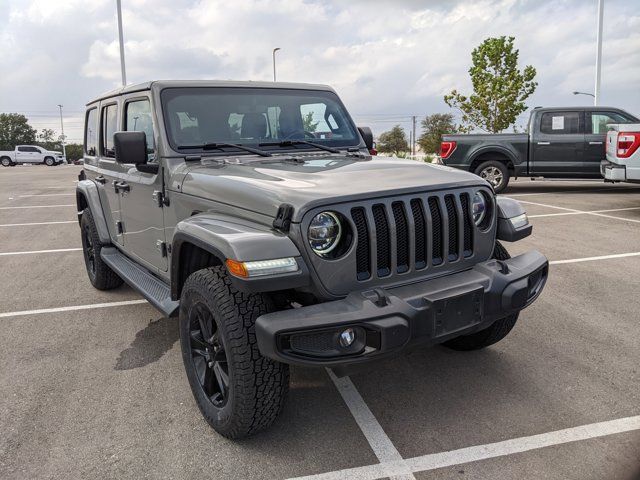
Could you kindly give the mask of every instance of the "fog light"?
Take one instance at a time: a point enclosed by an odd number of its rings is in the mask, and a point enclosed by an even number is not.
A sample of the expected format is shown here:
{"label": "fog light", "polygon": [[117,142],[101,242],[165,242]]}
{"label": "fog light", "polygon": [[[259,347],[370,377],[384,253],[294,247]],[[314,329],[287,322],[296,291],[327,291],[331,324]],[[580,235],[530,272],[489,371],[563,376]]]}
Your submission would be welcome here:
{"label": "fog light", "polygon": [[352,328],[348,328],[346,329],[340,333],[339,340],[340,345],[345,348],[351,346],[355,340],[355,332]]}

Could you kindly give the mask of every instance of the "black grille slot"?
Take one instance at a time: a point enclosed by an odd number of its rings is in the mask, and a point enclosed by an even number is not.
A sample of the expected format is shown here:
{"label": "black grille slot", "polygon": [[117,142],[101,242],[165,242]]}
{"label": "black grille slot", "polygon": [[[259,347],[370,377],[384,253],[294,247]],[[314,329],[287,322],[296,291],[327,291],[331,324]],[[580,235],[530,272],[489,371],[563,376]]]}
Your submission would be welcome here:
{"label": "black grille slot", "polygon": [[392,210],[396,229],[397,273],[403,273],[409,270],[409,233],[407,220],[403,202],[394,202],[392,205]]}
{"label": "black grille slot", "polygon": [[469,194],[463,193],[460,197],[461,205],[463,214],[464,236],[464,256],[467,257],[472,254],[473,246],[473,227],[470,208],[469,203]]}
{"label": "black grille slot", "polygon": [[357,273],[357,280],[365,280],[371,277],[370,252],[370,247],[369,236],[365,211],[363,207],[353,208],[351,212],[353,220],[355,224],[357,236],[356,263]]}
{"label": "black grille slot", "polygon": [[456,261],[458,257],[458,218],[453,195],[445,195],[445,204],[447,212],[448,224],[448,261]]}
{"label": "black grille slot", "polygon": [[434,266],[443,263],[443,256],[442,219],[439,207],[439,203],[437,197],[430,197],[428,201],[429,209],[431,215],[433,228],[432,231],[432,263]]}
{"label": "black grille slot", "polygon": [[375,204],[372,208],[376,231],[377,255],[377,272],[379,277],[389,276],[391,272],[391,252],[389,227],[385,211],[384,205],[380,204]]}
{"label": "black grille slot", "polygon": [[413,199],[410,203],[415,229],[415,269],[421,269],[426,266],[427,256],[426,223],[425,225],[423,206],[422,203],[419,199]]}

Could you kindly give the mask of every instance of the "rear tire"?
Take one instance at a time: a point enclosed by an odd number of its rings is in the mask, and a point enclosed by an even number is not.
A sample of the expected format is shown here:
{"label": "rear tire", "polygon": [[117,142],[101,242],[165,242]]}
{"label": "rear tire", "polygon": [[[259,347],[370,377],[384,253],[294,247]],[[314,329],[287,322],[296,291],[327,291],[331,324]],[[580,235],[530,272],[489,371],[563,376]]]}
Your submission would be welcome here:
{"label": "rear tire", "polygon": [[510,173],[505,163],[495,160],[490,160],[480,164],[475,170],[474,173],[489,182],[494,189],[495,193],[500,193],[505,190],[508,185],[510,178]]}
{"label": "rear tire", "polygon": [[83,212],[81,220],[81,228],[83,251],[87,272],[91,283],[94,287],[100,290],[108,290],[116,288],[122,285],[123,281],[101,258],[100,253],[103,246],[98,235],[94,220],[90,209],[86,208]]}
{"label": "rear tire", "polygon": [[2,157],[2,159],[0,159],[0,163],[1,163],[3,167],[7,167],[12,166],[13,163],[9,157]]}
{"label": "rear tire", "polygon": [[[496,321],[492,325],[485,329],[468,335],[463,335],[447,341],[443,345],[454,350],[463,351],[478,350],[496,343],[506,337],[516,324],[519,314],[515,313]],[[492,258],[499,260],[506,260],[511,258],[508,252],[500,242],[496,241]]]}
{"label": "rear tire", "polygon": [[232,285],[224,267],[212,267],[194,272],[186,281],[181,294],[179,319],[182,354],[186,372],[195,400],[203,416],[212,428],[225,437],[233,439],[249,436],[269,427],[275,420],[282,409],[289,388],[289,366],[261,356],[258,349],[255,332],[255,320],[261,315],[273,310],[273,304],[266,295],[240,292]]}

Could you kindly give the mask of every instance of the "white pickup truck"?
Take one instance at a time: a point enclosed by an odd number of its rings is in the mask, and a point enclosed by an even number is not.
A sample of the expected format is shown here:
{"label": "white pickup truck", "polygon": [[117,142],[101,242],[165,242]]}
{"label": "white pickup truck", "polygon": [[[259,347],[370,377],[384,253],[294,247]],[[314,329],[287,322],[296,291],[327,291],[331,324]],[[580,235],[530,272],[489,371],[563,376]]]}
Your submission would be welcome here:
{"label": "white pickup truck", "polygon": [[601,173],[606,181],[618,182],[618,181],[634,183],[640,183],[640,123],[631,124],[618,124],[608,125],[609,129],[606,140],[606,160],[601,161]]}
{"label": "white pickup truck", "polygon": [[41,147],[32,145],[17,145],[13,151],[0,151],[0,164],[5,167],[12,166],[19,164],[28,163],[45,164],[49,166],[52,166],[67,162],[61,152],[55,151],[49,151]]}

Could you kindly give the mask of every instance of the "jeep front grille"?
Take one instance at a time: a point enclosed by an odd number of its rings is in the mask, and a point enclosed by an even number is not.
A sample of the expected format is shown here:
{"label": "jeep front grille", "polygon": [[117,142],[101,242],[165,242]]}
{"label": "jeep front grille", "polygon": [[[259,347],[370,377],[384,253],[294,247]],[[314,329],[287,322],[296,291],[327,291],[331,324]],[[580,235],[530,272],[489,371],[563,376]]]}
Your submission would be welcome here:
{"label": "jeep front grille", "polygon": [[405,273],[411,269],[418,270],[454,262],[462,258],[470,257],[473,253],[473,226],[470,209],[470,200],[468,192],[434,196],[417,196],[387,203],[376,203],[370,206],[356,206],[351,209],[351,217],[355,226],[357,242],[356,251],[356,274],[358,280],[367,280],[374,274],[379,278]]}

